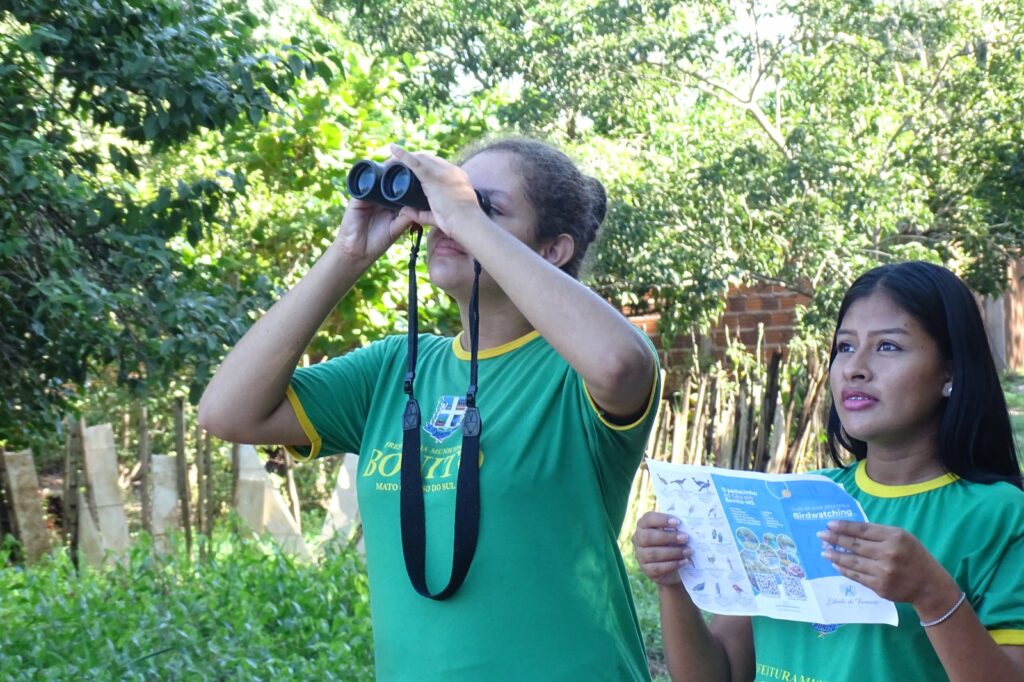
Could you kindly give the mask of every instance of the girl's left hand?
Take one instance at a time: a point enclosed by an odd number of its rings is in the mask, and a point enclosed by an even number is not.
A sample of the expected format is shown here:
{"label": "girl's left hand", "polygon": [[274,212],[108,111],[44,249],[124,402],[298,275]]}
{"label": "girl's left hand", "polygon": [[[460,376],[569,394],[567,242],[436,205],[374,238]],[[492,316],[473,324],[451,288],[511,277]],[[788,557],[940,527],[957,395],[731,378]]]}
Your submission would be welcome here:
{"label": "girl's left hand", "polygon": [[402,208],[402,213],[417,223],[432,225],[440,229],[448,236],[458,241],[459,236],[452,231],[465,222],[460,216],[480,214],[481,210],[476,193],[466,173],[460,167],[427,153],[412,153],[397,145],[391,144],[391,151],[395,159],[408,167],[419,179],[430,204],[431,211],[420,211],[407,207]]}
{"label": "girl's left hand", "polygon": [[892,601],[909,603],[919,609],[945,588],[955,588],[955,582],[945,569],[912,534],[898,527],[858,522],[830,521],[826,531],[819,532],[818,536],[823,542],[843,548],[845,552],[825,548],[821,556],[831,561],[842,575],[868,587],[880,596]]}

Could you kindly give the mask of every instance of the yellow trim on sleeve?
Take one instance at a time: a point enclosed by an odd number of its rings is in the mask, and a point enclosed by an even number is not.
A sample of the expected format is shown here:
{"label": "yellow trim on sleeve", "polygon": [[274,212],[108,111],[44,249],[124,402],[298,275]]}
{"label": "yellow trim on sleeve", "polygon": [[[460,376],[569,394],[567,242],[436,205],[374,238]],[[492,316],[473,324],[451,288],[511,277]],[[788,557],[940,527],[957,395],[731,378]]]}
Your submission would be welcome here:
{"label": "yellow trim on sleeve", "polygon": [[860,460],[855,473],[855,481],[859,488],[865,492],[876,497],[885,498],[896,498],[909,496],[931,491],[959,480],[958,476],[948,473],[927,481],[905,485],[889,485],[876,482],[869,477],[866,468],[866,460]]}
{"label": "yellow trim on sleeve", "polygon": [[990,630],[989,633],[997,644],[1001,645],[1020,646],[1024,646],[1024,630],[1019,630],[1001,629],[999,630]]}
{"label": "yellow trim on sleeve", "polygon": [[[518,338],[506,343],[493,348],[478,351],[478,359],[483,360],[499,356],[521,347],[539,336],[539,332],[534,330]],[[470,360],[471,356],[470,352],[463,349],[461,341],[464,332],[461,332],[452,339],[452,349],[456,357],[461,360]]]}
{"label": "yellow trim on sleeve", "polygon": [[633,428],[643,422],[651,411],[651,407],[657,403],[656,396],[660,384],[659,379],[660,372],[657,360],[653,363],[653,378],[651,390],[645,410],[639,418],[628,424],[621,425],[610,422],[605,416],[603,412],[593,399],[585,382],[583,382],[583,387],[588,402],[603,424],[610,429],[617,431],[625,431]]}
{"label": "yellow trim on sleeve", "polygon": [[287,445],[284,446],[287,452],[294,458],[299,461],[308,461],[316,458],[320,451],[322,444],[322,439],[311,422],[302,405],[297,395],[290,385],[286,390],[286,396],[304,432],[310,441],[311,445],[310,453],[307,455],[300,454],[293,446]]}

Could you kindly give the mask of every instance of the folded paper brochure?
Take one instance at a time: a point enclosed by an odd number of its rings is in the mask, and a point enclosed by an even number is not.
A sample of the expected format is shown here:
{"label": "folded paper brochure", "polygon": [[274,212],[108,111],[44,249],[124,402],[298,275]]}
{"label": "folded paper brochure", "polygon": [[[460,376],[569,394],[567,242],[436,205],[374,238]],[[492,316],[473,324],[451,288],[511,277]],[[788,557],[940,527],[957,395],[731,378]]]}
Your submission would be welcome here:
{"label": "folded paper brochure", "polygon": [[824,624],[859,623],[898,624],[895,604],[878,596],[872,590],[839,574],[828,560],[821,557],[822,543],[816,534],[831,520],[868,521],[859,503],[838,484],[823,476],[812,474],[766,474],[709,467],[671,464],[650,459],[646,460],[660,510],[678,518],[693,550],[693,560],[679,570],[684,585],[697,607],[713,613],[731,615],[754,615]]}

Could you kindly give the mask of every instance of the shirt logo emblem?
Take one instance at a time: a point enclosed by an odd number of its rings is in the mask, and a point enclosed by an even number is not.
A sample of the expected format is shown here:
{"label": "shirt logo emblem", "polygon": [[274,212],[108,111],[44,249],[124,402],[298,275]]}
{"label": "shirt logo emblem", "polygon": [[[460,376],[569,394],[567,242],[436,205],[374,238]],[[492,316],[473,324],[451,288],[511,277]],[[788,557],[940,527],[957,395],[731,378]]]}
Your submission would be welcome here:
{"label": "shirt logo emblem", "polygon": [[438,403],[432,416],[422,428],[440,444],[460,428],[466,409],[465,396],[449,396],[442,395],[439,399]]}

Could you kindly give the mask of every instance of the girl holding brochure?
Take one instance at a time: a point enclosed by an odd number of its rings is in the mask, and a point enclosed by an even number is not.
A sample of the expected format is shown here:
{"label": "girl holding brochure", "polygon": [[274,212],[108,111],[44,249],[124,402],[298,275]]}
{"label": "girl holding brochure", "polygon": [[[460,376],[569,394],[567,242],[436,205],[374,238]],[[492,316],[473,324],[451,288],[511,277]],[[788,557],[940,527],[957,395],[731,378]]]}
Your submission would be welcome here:
{"label": "girl holding brochure", "polygon": [[[853,283],[842,302],[830,355],[830,381],[833,399],[828,428],[829,451],[839,468],[821,472],[844,486],[861,504],[871,523],[830,522],[821,529],[822,553],[840,573],[898,604],[899,627],[873,624],[821,625],[759,617],[715,616],[708,625],[682,585],[678,571],[693,554],[676,517],[650,511],[639,520],[633,540],[638,561],[646,575],[658,584],[666,658],[673,681],[810,680],[821,682],[852,680],[914,680],[995,681],[1024,680],[1024,495],[1021,472],[1004,399],[975,300],[963,282],[947,269],[920,261],[877,267]],[[840,450],[852,453],[857,462],[843,468]]]}

